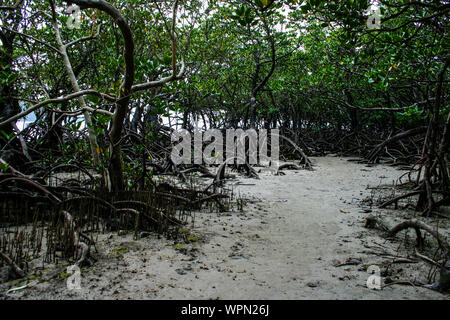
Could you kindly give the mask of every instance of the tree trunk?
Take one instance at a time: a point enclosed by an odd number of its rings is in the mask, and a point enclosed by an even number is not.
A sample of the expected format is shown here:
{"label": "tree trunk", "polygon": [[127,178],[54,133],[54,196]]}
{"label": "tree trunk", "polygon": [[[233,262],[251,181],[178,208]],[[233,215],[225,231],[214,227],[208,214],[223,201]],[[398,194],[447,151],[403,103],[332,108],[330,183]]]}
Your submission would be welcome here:
{"label": "tree trunk", "polygon": [[[60,53],[62,57],[64,66],[68,75],[73,88],[74,92],[80,92],[79,84],[72,67],[69,57],[67,53],[67,46],[63,44],[56,16],[55,9],[53,1],[52,2],[53,20],[53,24]],[[97,137],[94,131],[92,120],[89,111],[86,110],[87,106],[84,97],[80,96],[78,100],[80,106],[83,111],[85,122],[88,128],[88,137],[90,146],[91,154],[93,161],[94,166],[98,166],[100,163],[99,155],[97,151],[98,145],[97,141]]]}
{"label": "tree trunk", "polygon": [[[16,99],[12,98],[13,94],[13,89],[10,83],[4,83],[0,85],[0,122],[7,119],[19,113],[20,111],[20,107]],[[7,74],[11,74],[12,70],[13,48],[13,42],[15,37],[14,33],[6,31],[0,31],[0,38],[2,42],[0,53],[0,64],[2,67],[1,71]],[[14,133],[12,123],[2,129],[8,136]],[[7,143],[6,137],[2,134],[0,134],[0,147]]]}

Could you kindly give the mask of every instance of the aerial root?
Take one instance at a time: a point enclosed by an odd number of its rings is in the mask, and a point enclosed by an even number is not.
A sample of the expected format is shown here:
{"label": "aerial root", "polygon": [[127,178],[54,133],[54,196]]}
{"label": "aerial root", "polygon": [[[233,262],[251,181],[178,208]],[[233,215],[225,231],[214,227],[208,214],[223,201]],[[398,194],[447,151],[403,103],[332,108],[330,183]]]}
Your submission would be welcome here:
{"label": "aerial root", "polygon": [[419,220],[415,219],[411,219],[398,224],[392,228],[388,232],[388,236],[391,237],[395,236],[399,232],[406,229],[410,228],[414,228],[419,237],[419,230],[423,230],[427,232],[435,238],[440,246],[445,250],[448,260],[450,257],[450,247],[447,241],[446,237],[445,237],[431,227],[425,223]]}
{"label": "aerial root", "polygon": [[384,208],[391,204],[395,203],[396,208],[397,206],[397,202],[402,199],[407,198],[412,196],[417,195],[423,192],[424,191],[415,191],[397,197],[393,199],[389,199],[391,200],[385,202],[378,207],[380,208]]}
{"label": "aerial root", "polygon": [[89,254],[89,246],[83,242],[78,238],[80,238],[75,230],[76,226],[71,215],[68,211],[62,210],[61,212],[64,218],[66,225],[66,227],[70,230],[72,230],[72,236],[73,242],[75,247],[78,247],[78,253],[75,257],[79,258],[75,264],[75,265],[80,266],[87,258]]}
{"label": "aerial root", "polygon": [[9,256],[4,253],[5,252],[0,251],[0,256],[7,264],[11,266],[15,273],[22,278],[26,277],[26,273],[15,263],[14,262]]}

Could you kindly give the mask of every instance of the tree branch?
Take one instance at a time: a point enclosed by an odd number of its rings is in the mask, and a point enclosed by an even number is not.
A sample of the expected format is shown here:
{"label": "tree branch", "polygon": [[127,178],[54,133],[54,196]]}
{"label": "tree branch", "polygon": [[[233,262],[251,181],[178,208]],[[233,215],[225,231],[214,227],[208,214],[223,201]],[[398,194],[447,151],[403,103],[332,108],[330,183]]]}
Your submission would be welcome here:
{"label": "tree branch", "polygon": [[66,102],[81,96],[89,95],[93,95],[109,101],[116,101],[115,97],[110,96],[95,90],[84,90],[82,91],[76,92],[60,98],[51,99],[40,102],[36,104],[24,111],[4,121],[0,122],[0,128],[5,126],[12,122],[24,117],[34,111],[40,108],[50,104]]}

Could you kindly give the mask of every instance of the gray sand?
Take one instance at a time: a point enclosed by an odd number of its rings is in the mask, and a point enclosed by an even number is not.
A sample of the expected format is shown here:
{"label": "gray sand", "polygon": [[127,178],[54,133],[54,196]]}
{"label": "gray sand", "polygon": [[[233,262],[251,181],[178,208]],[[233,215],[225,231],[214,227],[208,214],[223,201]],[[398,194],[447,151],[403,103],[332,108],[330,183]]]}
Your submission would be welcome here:
{"label": "gray sand", "polygon": [[[92,267],[82,269],[81,290],[66,290],[66,280],[59,275],[67,268],[62,265],[53,270],[45,270],[40,282],[35,281],[28,288],[8,294],[8,299],[447,299],[446,295],[425,288],[396,284],[373,290],[366,288],[366,281],[369,275],[365,270],[369,264],[383,266],[397,259],[389,255],[414,258],[418,263],[393,263],[386,276],[394,280],[426,282],[426,276],[430,267],[413,256],[414,232],[409,232],[408,243],[404,242],[404,233],[399,234],[395,240],[385,240],[379,231],[364,229],[364,222],[369,213],[364,213],[360,202],[372,194],[368,186],[391,185],[403,172],[383,165],[371,167],[333,157],[313,158],[315,171],[298,170],[286,171],[286,175],[275,176],[269,172],[262,172],[260,180],[240,178],[229,182],[229,186],[239,182],[246,185],[235,185],[235,190],[248,200],[243,212],[237,211],[223,214],[196,212],[190,244],[175,246],[173,240],[159,239],[155,234],[134,242],[131,234],[120,236],[113,234],[100,235],[98,244],[100,260]],[[382,215],[392,225],[412,216],[412,211],[379,210],[374,206],[370,214]],[[439,230],[445,234],[449,232],[448,223]],[[357,264],[335,267],[350,260]],[[4,284],[0,286],[0,292],[4,292],[10,287]]]}

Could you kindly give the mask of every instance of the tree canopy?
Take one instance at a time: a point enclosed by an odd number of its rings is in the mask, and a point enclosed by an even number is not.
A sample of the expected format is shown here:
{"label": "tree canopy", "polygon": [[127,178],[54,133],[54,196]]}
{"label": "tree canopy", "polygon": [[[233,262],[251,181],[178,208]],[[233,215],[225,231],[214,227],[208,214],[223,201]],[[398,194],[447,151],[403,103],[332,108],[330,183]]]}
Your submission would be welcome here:
{"label": "tree canopy", "polygon": [[[448,124],[448,79],[446,72],[449,62],[448,19],[450,4],[445,1],[317,1],[280,0],[184,1],[99,1],[87,0],[5,1],[0,4],[1,27],[0,75],[1,89],[0,120],[2,146],[17,144],[29,160],[60,157],[58,161],[69,161],[72,156],[104,173],[104,184],[115,191],[126,188],[123,173],[124,163],[133,162],[120,150],[126,136],[133,136],[140,145],[157,140],[161,133],[180,128],[279,128],[298,143],[305,143],[298,137],[303,133],[320,134],[310,141],[320,141],[326,132],[335,132],[341,137],[351,134],[367,133],[388,138],[403,131],[429,126],[423,156],[427,151],[432,162],[445,156],[437,156],[439,147],[447,148]],[[15,123],[31,115],[33,123],[20,133]],[[379,152],[368,152],[364,154],[374,161]],[[78,152],[63,157],[69,147]],[[32,138],[39,148],[28,149]],[[65,144],[69,138],[76,144]]]}

